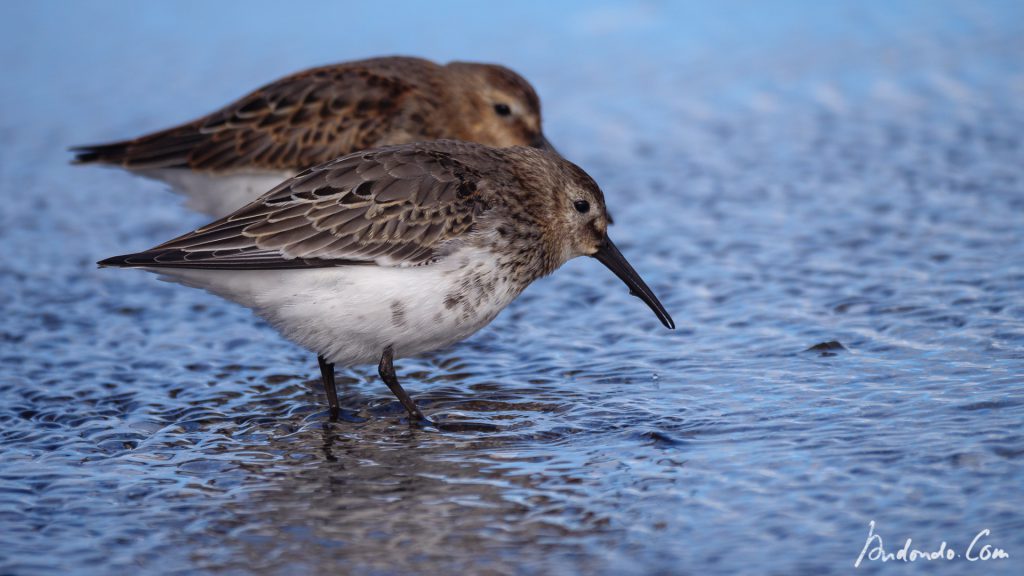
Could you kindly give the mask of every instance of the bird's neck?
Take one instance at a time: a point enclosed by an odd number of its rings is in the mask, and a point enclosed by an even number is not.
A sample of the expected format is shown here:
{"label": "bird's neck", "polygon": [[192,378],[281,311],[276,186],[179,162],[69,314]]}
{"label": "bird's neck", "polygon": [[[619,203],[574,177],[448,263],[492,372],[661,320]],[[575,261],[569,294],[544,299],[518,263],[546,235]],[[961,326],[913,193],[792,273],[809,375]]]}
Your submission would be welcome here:
{"label": "bird's neck", "polygon": [[471,243],[475,249],[488,252],[500,276],[507,278],[508,282],[521,290],[535,280],[554,272],[563,262],[547,241],[542,229],[527,219],[519,220],[503,220],[499,224],[486,227],[485,231],[474,234]]}

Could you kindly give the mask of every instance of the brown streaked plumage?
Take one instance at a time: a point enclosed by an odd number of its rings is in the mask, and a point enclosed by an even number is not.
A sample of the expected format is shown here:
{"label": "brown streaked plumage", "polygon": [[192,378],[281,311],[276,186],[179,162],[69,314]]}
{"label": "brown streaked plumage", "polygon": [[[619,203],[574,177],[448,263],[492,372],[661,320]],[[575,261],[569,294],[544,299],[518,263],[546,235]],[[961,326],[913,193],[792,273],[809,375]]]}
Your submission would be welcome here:
{"label": "brown streaked plumage", "polygon": [[[191,198],[191,206],[219,217],[266,192],[274,178],[280,180],[303,169],[358,150],[381,146],[440,139],[458,139],[502,147],[519,145],[550,148],[543,134],[539,99],[531,85],[515,72],[499,65],[455,62],[442,66],[421,58],[385,57],[314,68],[279,79],[213,113],[182,125],[126,141],[74,148],[76,162],[113,165],[168,182]],[[231,202],[206,196],[232,195]]]}
{"label": "brown streaked plumage", "polygon": [[487,324],[528,285],[578,255],[598,258],[644,300],[667,327],[675,327],[667,312],[607,236],[608,217],[601,189],[583,170],[553,153],[525,147],[495,148],[465,142],[440,140],[362,151],[310,168],[275,188],[255,202],[218,221],[146,251],[103,260],[100,266],[143,267],[190,286],[203,288],[252,308],[289,338],[317,353],[333,413],[338,409],[333,389],[333,363],[354,364],[380,360],[380,375],[415,419],[423,417],[393,375],[392,358],[418,354],[457,342]]}

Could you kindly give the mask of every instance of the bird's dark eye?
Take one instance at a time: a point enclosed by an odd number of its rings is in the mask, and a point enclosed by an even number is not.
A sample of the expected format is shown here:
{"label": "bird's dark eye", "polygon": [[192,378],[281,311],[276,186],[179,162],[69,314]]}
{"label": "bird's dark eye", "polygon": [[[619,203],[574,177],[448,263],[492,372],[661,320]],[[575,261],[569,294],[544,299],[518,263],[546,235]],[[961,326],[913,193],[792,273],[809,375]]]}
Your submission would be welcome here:
{"label": "bird's dark eye", "polygon": [[574,207],[578,212],[583,213],[587,213],[590,208],[589,202],[585,200],[575,200],[574,203]]}
{"label": "bird's dark eye", "polygon": [[496,113],[500,116],[509,116],[511,113],[511,108],[506,104],[502,103],[494,104],[494,109]]}

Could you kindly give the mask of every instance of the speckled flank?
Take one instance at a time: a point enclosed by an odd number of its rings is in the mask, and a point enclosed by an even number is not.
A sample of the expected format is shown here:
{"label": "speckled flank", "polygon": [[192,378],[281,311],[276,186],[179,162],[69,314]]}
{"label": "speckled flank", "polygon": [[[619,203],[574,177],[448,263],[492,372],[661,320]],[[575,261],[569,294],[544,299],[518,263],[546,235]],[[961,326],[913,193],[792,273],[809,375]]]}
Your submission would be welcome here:
{"label": "speckled flank", "polygon": [[393,300],[391,304],[391,312],[392,322],[395,327],[400,328],[405,327],[406,323],[405,312],[405,307],[399,300]]}
{"label": "speckled flank", "polygon": [[445,296],[444,301],[445,308],[449,310],[453,310],[457,306],[464,300],[464,296],[459,292],[451,292]]}

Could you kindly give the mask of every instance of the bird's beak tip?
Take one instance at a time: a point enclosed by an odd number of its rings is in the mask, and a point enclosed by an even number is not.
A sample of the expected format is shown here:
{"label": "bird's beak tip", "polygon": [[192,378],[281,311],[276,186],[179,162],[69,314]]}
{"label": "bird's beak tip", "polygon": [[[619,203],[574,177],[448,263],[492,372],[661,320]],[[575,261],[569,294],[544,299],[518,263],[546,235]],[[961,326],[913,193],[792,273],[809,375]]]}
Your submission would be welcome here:
{"label": "bird's beak tip", "polygon": [[602,263],[627,285],[631,294],[643,300],[651,309],[666,328],[675,329],[674,321],[651,290],[607,236],[593,256]]}

